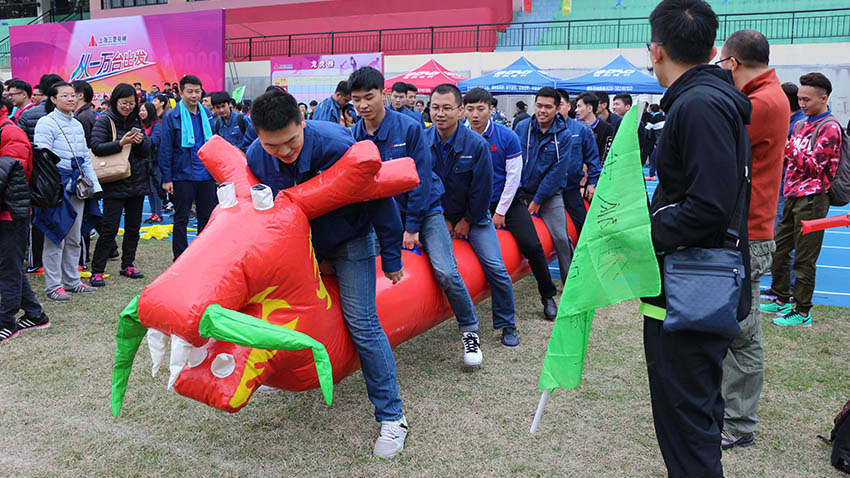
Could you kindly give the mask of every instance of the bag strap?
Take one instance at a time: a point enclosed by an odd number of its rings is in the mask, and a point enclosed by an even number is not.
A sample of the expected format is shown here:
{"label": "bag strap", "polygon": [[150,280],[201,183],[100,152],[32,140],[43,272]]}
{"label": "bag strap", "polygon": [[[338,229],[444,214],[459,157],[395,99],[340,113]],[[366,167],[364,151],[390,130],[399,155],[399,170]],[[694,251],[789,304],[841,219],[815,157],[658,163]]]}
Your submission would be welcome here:
{"label": "bag strap", "polygon": [[[743,218],[744,212],[744,207],[746,196],[746,186],[750,183],[749,172],[749,168],[745,166],[742,184],[739,189],[734,212],[727,229],[727,239],[730,237],[735,240],[733,246],[728,246],[726,247],[737,248],[740,241],[740,237],[738,228]],[[724,245],[726,245],[726,239],[724,239]]]}
{"label": "bag strap", "polygon": [[85,178],[86,177],[78,158],[73,148],[73,147],[60,123],[56,120],[54,116],[50,115],[49,116],[56,124],[59,128],[68,145],[72,155],[77,165],[81,175]]}
{"label": "bag strap", "polygon": [[238,115],[237,119],[238,125],[243,135],[245,134],[247,127],[244,115],[240,113],[237,113]]}
{"label": "bag strap", "polygon": [[109,120],[111,127],[113,138],[112,142],[113,141],[115,141],[119,138],[117,138],[117,133],[115,124],[112,118],[107,115],[107,119]]}

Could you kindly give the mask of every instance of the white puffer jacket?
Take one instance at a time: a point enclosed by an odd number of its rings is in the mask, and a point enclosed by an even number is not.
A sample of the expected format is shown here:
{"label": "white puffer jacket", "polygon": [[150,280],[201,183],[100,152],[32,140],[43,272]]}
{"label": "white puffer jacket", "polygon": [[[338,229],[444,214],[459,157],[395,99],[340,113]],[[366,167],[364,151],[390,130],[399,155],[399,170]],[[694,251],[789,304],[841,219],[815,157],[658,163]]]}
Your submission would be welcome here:
{"label": "white puffer jacket", "polygon": [[33,143],[36,148],[49,149],[59,157],[60,161],[56,167],[71,170],[75,156],[80,159],[81,168],[86,177],[92,180],[95,193],[101,192],[102,188],[93,169],[90,159],[84,131],[81,123],[69,115],[62,114],[58,109],[54,109],[51,113],[39,119],[35,128]]}

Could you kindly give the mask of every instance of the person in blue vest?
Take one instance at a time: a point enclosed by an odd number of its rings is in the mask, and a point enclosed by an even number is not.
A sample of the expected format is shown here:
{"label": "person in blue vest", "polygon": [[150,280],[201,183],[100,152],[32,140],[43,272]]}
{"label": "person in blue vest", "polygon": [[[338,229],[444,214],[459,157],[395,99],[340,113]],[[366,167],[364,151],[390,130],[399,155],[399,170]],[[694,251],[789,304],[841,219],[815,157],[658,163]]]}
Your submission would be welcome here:
{"label": "person in blue vest", "polygon": [[186,232],[193,201],[196,206],[198,235],[204,229],[214,208],[217,204],[216,183],[199,158],[197,153],[203,144],[212,137],[212,114],[207,108],[200,104],[202,93],[201,79],[193,75],[186,75],[179,81],[181,100],[176,107],[168,111],[163,119],[158,154],[158,160],[162,175],[163,189],[172,196],[175,210],[172,240],[172,250],[175,261],[189,245]]}
{"label": "person in blue vest", "polygon": [[371,140],[377,146],[384,161],[405,157],[414,158],[421,183],[412,191],[398,195],[395,199],[402,215],[404,224],[403,248],[412,249],[418,245],[424,249],[431,263],[438,282],[445,292],[459,325],[464,353],[464,363],[470,366],[479,366],[483,360],[478,333],[479,324],[475,308],[464,282],[457,269],[457,265],[453,252],[452,241],[442,213],[441,198],[443,191],[442,183],[433,171],[431,154],[423,130],[412,119],[385,106],[384,78],[381,72],[371,67],[362,67],[349,76],[353,102],[361,117],[352,130],[355,141]]}
{"label": "person in blue vest", "polygon": [[519,139],[513,130],[494,121],[492,115],[494,105],[492,94],[481,88],[473,88],[464,95],[463,102],[467,120],[471,129],[488,141],[493,170],[493,193],[490,199],[490,209],[495,227],[509,230],[516,240],[520,251],[527,259],[537,283],[546,320],[555,320],[557,313],[557,307],[554,299],[556,288],[551,278],[546,258],[526,203],[516,196],[522,173],[523,158]]}
{"label": "person in blue vest", "polygon": [[561,192],[566,184],[567,167],[570,155],[569,148],[571,134],[562,116],[558,114],[561,98],[553,87],[542,87],[535,95],[535,115],[522,121],[515,127],[523,153],[523,167],[520,188],[518,194],[522,200],[528,202],[528,213],[540,215],[547,227],[554,242],[559,262],[559,268],[562,282],[566,280],[573,252],[573,246],[567,233],[566,218]]}
{"label": "person in blue vest", "polygon": [[500,246],[489,208],[493,187],[493,167],[489,152],[491,146],[481,136],[460,124],[460,118],[463,113],[461,92],[454,84],[441,84],[433,90],[430,98],[433,126],[425,131],[430,144],[434,170],[442,181],[446,192],[441,199],[447,226],[453,237],[468,240],[478,258],[490,286],[492,297],[493,327],[502,330],[502,344],[511,348],[519,345],[515,319],[515,312],[512,282],[502,259]]}
{"label": "person in blue vest", "polygon": [[250,120],[243,114],[233,111],[231,103],[232,99],[229,93],[223,91],[211,93],[210,97],[212,106],[215,112],[213,120],[213,133],[221,136],[233,145],[245,152],[250,144],[246,139],[250,137],[256,137]]}
{"label": "person in blue vest", "polygon": [[[424,129],[425,125],[424,119],[421,114],[417,113],[411,109],[407,107],[408,101],[408,91],[411,89],[409,84],[402,82],[395,82],[391,87],[390,101],[393,111],[406,115],[413,119]],[[413,97],[415,101],[415,93]]]}
{"label": "person in blue vest", "polygon": [[[561,114],[569,134],[569,142],[564,146],[568,153],[568,161],[566,171],[566,184],[561,192],[565,209],[572,220],[578,234],[580,235],[587,215],[587,210],[584,199],[591,200],[595,192],[595,188],[601,173],[601,163],[597,143],[592,129],[582,122],[569,117],[561,109]],[[556,89],[561,99],[561,105],[569,105],[569,93],[562,89]],[[586,174],[587,180],[583,187],[581,183]]]}
{"label": "person in blue vest", "polygon": [[343,108],[347,108],[351,99],[351,93],[348,81],[344,80],[339,82],[333,95],[327,98],[318,104],[312,117],[313,120],[327,121],[339,124],[343,124],[343,116],[342,112]]}
{"label": "person in blue vest", "polygon": [[[398,210],[392,197],[345,206],[310,221],[313,245],[323,270],[333,267],[338,278],[343,316],[359,357],[368,395],[375,407],[375,417],[381,424],[381,431],[372,451],[375,456],[390,458],[402,451],[408,428],[398,390],[395,361],[390,345],[377,316],[376,299],[376,244],[380,245],[383,274],[395,284],[403,277],[401,257],[402,226]],[[261,182],[269,186],[274,194],[315,177],[338,161],[354,143],[350,131],[340,125],[322,121],[303,121],[301,112],[294,97],[278,87],[264,93],[253,102],[251,115],[258,137],[247,150],[248,166]]]}

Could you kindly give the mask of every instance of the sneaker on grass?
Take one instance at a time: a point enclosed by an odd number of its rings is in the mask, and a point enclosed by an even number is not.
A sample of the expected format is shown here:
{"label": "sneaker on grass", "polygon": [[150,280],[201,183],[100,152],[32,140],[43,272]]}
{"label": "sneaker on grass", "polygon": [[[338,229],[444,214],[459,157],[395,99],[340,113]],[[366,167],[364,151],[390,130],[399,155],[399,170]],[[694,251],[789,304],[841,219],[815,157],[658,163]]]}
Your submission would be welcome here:
{"label": "sneaker on grass", "polygon": [[518,336],[517,332],[515,327],[506,327],[502,329],[502,337],[501,342],[503,346],[510,347],[514,347],[518,346],[520,342]]}
{"label": "sneaker on grass", "polygon": [[140,279],[145,276],[132,266],[128,266],[120,270],[120,275],[133,279]]}
{"label": "sneaker on grass", "polygon": [[736,447],[748,447],[754,445],[754,437],[753,433],[745,433],[737,436],[724,430],[721,434],[721,450],[727,450]]}
{"label": "sneaker on grass", "polygon": [[106,286],[105,279],[104,281],[103,273],[94,273],[91,278],[90,281],[90,285],[94,287],[102,287]]}
{"label": "sneaker on grass", "polygon": [[11,328],[7,327],[0,328],[0,342],[14,337],[18,334],[19,330],[17,326],[13,325]]}
{"label": "sneaker on grass", "polygon": [[408,425],[404,415],[400,420],[392,421],[385,421],[381,422],[381,430],[379,436],[374,444],[373,455],[380,458],[391,458],[395,456],[403,450],[406,437],[408,433]]}
{"label": "sneaker on grass", "polygon": [[39,317],[35,318],[24,316],[17,322],[17,326],[19,331],[29,330],[33,330],[49,328],[51,324],[48,317],[46,313],[42,312],[42,313]]}
{"label": "sneaker on grass", "polygon": [[779,315],[786,315],[792,312],[792,307],[790,303],[788,303],[781,305],[774,301],[764,304],[760,304],[760,310],[763,312],[771,313]]}
{"label": "sneaker on grass", "polygon": [[792,311],[780,318],[773,319],[773,324],[781,326],[789,326],[812,327],[812,314],[810,313],[806,316],[804,316],[796,310],[792,310]]}
{"label": "sneaker on grass", "polygon": [[469,366],[477,366],[481,365],[483,359],[483,355],[481,351],[479,337],[477,333],[473,331],[474,332],[462,332],[462,341],[464,349],[464,363]]}
{"label": "sneaker on grass", "polygon": [[69,291],[73,293],[92,293],[97,291],[97,289],[93,287],[80,283],[80,284],[70,289]]}
{"label": "sneaker on grass", "polygon": [[64,287],[61,286],[46,294],[48,298],[54,301],[69,301],[73,298],[65,291]]}

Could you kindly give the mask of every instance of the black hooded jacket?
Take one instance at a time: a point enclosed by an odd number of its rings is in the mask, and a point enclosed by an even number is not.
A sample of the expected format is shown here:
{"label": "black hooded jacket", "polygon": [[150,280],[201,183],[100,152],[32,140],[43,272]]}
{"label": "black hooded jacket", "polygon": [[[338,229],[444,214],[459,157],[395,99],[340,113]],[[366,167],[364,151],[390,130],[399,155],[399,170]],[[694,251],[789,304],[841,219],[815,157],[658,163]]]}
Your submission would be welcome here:
{"label": "black hooded jacket", "polygon": [[29,217],[30,207],[30,193],[25,170],[23,164],[15,158],[7,157],[0,157],[0,211],[8,210],[13,220],[24,220]]}
{"label": "black hooded jacket", "polygon": [[[730,72],[715,66],[702,65],[690,69],[672,84],[661,101],[661,109],[666,112],[666,123],[659,141],[656,161],[659,183],[650,205],[652,237],[659,263],[663,265],[663,253],[683,247],[721,248],[735,210],[740,188],[746,188],[738,230],[739,234],[738,250],[742,252],[745,269],[745,278],[738,309],[738,320],[743,320],[749,312],[751,303],[749,250],[747,228],[750,192],[749,175],[751,164],[750,139],[745,125],[749,124],[752,107],[748,97],[736,88]],[[661,307],[667,305],[663,295],[645,301]]]}
{"label": "black hooded jacket", "polygon": [[[131,176],[118,181],[102,184],[103,190],[103,197],[109,199],[123,199],[134,197],[145,196],[148,191],[149,172],[146,159],[150,156],[151,138],[145,135],[142,144],[132,144],[129,160],[131,167]],[[122,148],[119,143],[121,138],[135,126],[144,132],[144,128],[135,112],[125,118],[118,114],[113,105],[110,105],[110,109],[96,120],[92,129],[91,140],[91,151],[98,156],[106,156],[120,152]],[[115,123],[116,135],[114,140],[110,119]]]}

